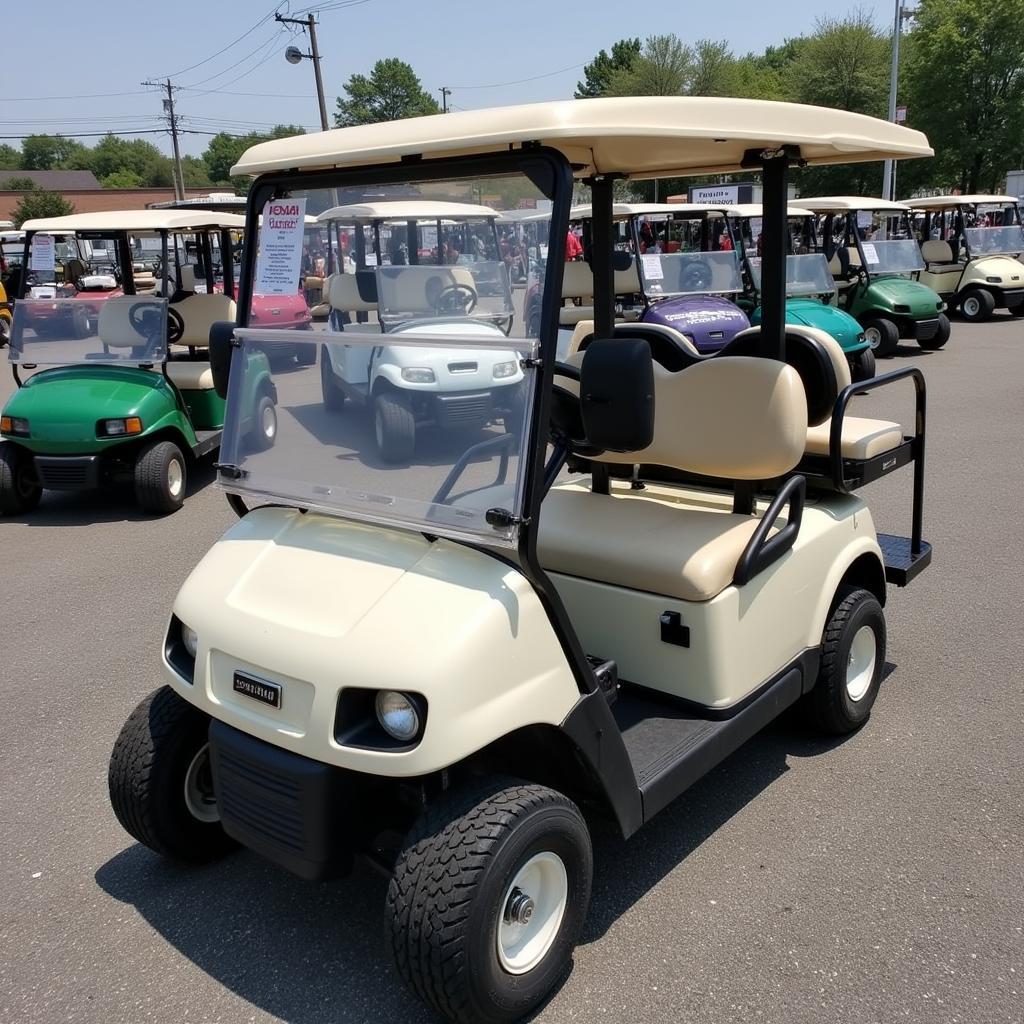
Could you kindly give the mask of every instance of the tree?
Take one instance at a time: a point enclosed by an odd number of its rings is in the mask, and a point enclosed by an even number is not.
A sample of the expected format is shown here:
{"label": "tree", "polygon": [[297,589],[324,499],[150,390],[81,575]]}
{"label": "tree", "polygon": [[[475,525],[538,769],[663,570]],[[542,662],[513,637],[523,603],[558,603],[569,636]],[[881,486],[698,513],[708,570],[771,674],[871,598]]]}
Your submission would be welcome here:
{"label": "tree", "polygon": [[58,193],[41,189],[35,189],[22,197],[12,213],[12,218],[18,229],[26,221],[31,219],[64,216],[69,215],[75,212],[74,206]]}
{"label": "tree", "polygon": [[[89,166],[106,187],[168,187],[173,185],[172,162],[156,146],[142,139],[127,139],[108,134],[93,148],[89,157]],[[116,184],[107,184],[112,179]]]}
{"label": "tree", "polygon": [[74,140],[59,136],[43,135],[30,135],[23,140],[22,147],[21,168],[28,170],[48,170],[62,168],[82,168],[87,166],[88,148]]}
{"label": "tree", "polygon": [[21,155],[17,149],[6,144],[0,144],[0,170],[14,170],[21,169]]}
{"label": "tree", "polygon": [[343,87],[348,96],[346,100],[338,96],[335,123],[340,127],[394,120],[439,113],[440,109],[431,95],[423,89],[420,80],[409,64],[397,58],[388,58],[376,61],[369,76],[354,74]]}
{"label": "tree", "polygon": [[922,0],[915,15],[916,24],[907,41],[905,94],[912,124],[926,133],[936,151],[936,179],[944,187],[959,186],[964,192],[1001,191],[1007,169],[1020,165],[1024,143],[1024,0]]}
{"label": "tree", "polygon": [[253,132],[243,136],[237,136],[222,132],[212,137],[202,157],[210,183],[230,184],[237,189],[247,191],[250,179],[243,177],[231,178],[230,172],[241,156],[249,147],[263,141],[303,134],[304,130],[301,126],[291,125],[277,125],[267,133]]}
{"label": "tree", "polygon": [[626,68],[615,71],[611,76],[605,94],[615,96],[671,96],[684,94],[688,91],[693,65],[693,52],[674,34],[648,37],[644,42],[640,55]]}
{"label": "tree", "polygon": [[613,44],[610,55],[603,49],[599,51],[594,60],[584,66],[584,80],[577,83],[575,98],[588,98],[606,95],[612,77],[617,72],[630,70],[634,62],[641,54],[641,42],[639,38],[622,39]]}
{"label": "tree", "polygon": [[35,182],[31,177],[23,176],[13,176],[6,179],[0,184],[0,188],[9,191],[24,191],[26,192],[35,191],[38,187]]}
{"label": "tree", "polygon": [[102,187],[106,189],[126,189],[139,188],[143,187],[143,182],[141,177],[134,171],[127,168],[112,172],[100,179]]}

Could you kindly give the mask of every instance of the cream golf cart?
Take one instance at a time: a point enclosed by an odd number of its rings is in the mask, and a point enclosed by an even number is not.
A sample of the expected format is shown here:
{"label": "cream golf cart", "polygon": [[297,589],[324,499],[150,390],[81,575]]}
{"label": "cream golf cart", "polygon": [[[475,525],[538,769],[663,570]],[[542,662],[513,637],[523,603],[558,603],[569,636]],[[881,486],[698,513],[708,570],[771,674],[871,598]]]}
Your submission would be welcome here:
{"label": "cream golf cart", "polygon": [[[452,1022],[510,1022],[533,1010],[564,977],[587,913],[593,864],[587,813],[606,813],[627,837],[791,704],[801,702],[817,728],[843,734],[864,725],[878,692],[885,658],[887,582],[906,583],[929,561],[917,504],[911,538],[878,535],[857,487],[877,460],[914,463],[915,482],[923,481],[924,407],[912,436],[845,415],[853,394],[846,362],[828,336],[784,325],[786,184],[789,165],[922,156],[932,153],[921,133],[852,113],[748,100],[644,97],[547,103],[355,127],[260,144],[246,152],[232,173],[253,175],[249,220],[268,199],[389,183],[524,194],[553,203],[539,337],[499,337],[469,308],[409,310],[401,294],[421,289],[422,266],[377,268],[379,314],[401,310],[420,331],[400,338],[409,351],[444,350],[453,364],[496,350],[516,352],[525,396],[518,422],[446,439],[404,466],[380,464],[365,433],[319,414],[302,371],[277,378],[281,415],[277,445],[258,451],[232,421],[246,378],[245,353],[275,332],[244,327],[253,280],[252,249],[242,273],[239,324],[218,327],[211,338],[217,384],[229,394],[221,479],[240,518],[194,570],[174,603],[162,650],[165,683],[130,716],[113,749],[108,782],[115,814],[131,835],[166,857],[201,863],[241,843],[309,879],[342,874],[356,854],[372,857],[391,874],[385,915],[396,967],[413,992]],[[618,178],[730,172],[759,169],[765,190],[761,327],[734,340],[735,352],[703,358],[663,324],[615,324],[611,189]],[[595,314],[591,341],[557,365],[554,353],[573,177],[592,189]],[[809,495],[803,471],[810,430],[824,430],[832,474]],[[913,367],[855,386],[861,391],[921,377]],[[373,347],[381,336],[343,333],[329,340]]]}
{"label": "cream golf cart", "polygon": [[[514,352],[494,345],[512,329],[514,310],[507,266],[499,257],[495,210],[485,206],[426,200],[401,200],[332,207],[318,217],[333,234],[339,224],[353,226],[355,273],[336,273],[326,282],[333,323],[346,341],[324,343],[320,362],[323,405],[333,412],[366,408],[372,415],[377,452],[387,462],[408,461],[413,455],[421,430],[434,426],[446,431],[475,429],[499,419],[509,421],[522,415],[523,375]],[[474,333],[488,335],[492,344],[477,350],[465,349],[455,361],[445,347],[408,347],[404,342],[405,335],[422,333],[433,318],[449,322],[452,316],[471,318]],[[376,344],[347,340],[354,332],[376,333]],[[351,322],[361,313],[368,315],[365,325]]]}
{"label": "cream golf cart", "polygon": [[1024,270],[1018,258],[1024,251],[1024,234],[1016,197],[1001,195],[951,195],[912,200],[913,207],[924,215],[920,222],[920,246],[925,267],[919,278],[937,292],[969,322],[988,321],[995,309],[1005,309],[1015,316],[1024,315]]}

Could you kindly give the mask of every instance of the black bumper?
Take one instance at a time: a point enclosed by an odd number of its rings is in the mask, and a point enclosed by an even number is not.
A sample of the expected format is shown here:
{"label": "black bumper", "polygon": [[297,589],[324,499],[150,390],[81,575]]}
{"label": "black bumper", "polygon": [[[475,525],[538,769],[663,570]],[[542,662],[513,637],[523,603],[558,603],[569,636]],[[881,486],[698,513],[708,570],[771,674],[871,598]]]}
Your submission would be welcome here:
{"label": "black bumper", "polygon": [[349,839],[352,829],[352,810],[350,773],[273,746],[215,720],[210,724],[209,737],[215,792],[224,830],[238,842],[305,879],[316,880],[344,875],[351,869],[352,851]]}
{"label": "black bumper", "polygon": [[934,319],[918,320],[913,324],[913,335],[915,339],[928,341],[935,337],[938,332],[939,324],[939,318]]}
{"label": "black bumper", "polygon": [[100,456],[45,456],[35,455],[33,459],[34,470],[37,481],[44,489],[73,491],[96,489],[100,484]]}

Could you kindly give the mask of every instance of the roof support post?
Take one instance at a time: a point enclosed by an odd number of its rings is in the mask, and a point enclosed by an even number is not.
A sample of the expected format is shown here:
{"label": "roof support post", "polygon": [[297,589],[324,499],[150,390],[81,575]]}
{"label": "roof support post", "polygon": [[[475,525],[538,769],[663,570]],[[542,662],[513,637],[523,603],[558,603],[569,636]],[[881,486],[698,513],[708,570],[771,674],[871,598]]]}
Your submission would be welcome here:
{"label": "roof support post", "polygon": [[761,272],[762,280],[762,318],[761,337],[762,355],[784,361],[785,351],[786,260],[788,254],[787,233],[788,181],[789,153],[781,149],[776,151],[766,151],[761,154],[763,182],[762,258]]}
{"label": "roof support post", "polygon": [[594,329],[596,338],[611,338],[614,327],[614,308],[615,304],[612,241],[613,177],[609,175],[595,175],[590,181],[592,196],[592,242],[590,258],[594,284]]}

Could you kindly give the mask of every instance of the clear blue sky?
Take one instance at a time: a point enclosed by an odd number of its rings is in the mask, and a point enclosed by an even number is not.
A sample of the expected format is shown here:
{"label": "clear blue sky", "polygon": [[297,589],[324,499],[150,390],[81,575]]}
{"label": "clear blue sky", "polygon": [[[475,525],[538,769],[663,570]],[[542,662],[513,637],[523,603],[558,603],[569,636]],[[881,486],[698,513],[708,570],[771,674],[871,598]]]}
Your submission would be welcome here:
{"label": "clear blue sky", "polygon": [[[298,123],[315,130],[319,124],[311,62],[291,66],[282,51],[292,41],[306,49],[306,40],[275,24],[270,0],[237,0],[143,4],[109,0],[99,5],[60,3],[40,6],[8,0],[4,5],[0,135],[149,130],[160,128],[161,96],[144,90],[141,81],[169,76],[184,89],[176,95],[183,129],[198,133],[224,130],[239,134],[278,123]],[[650,4],[602,0],[325,0],[318,4],[318,31],[329,117],[343,82],[354,72],[367,72],[377,58],[396,56],[408,61],[438,99],[441,85],[453,88],[450,104],[465,109],[571,97],[583,64],[619,38],[674,32],[687,41],[704,37],[727,40],[735,53],[745,53],[811,30],[821,13],[842,14],[857,4],[752,0]],[[892,23],[893,0],[861,3],[883,26]],[[185,134],[185,153],[201,154],[209,134]],[[163,134],[142,135],[169,153],[169,139]],[[291,12],[307,9],[309,0],[290,0]]]}

